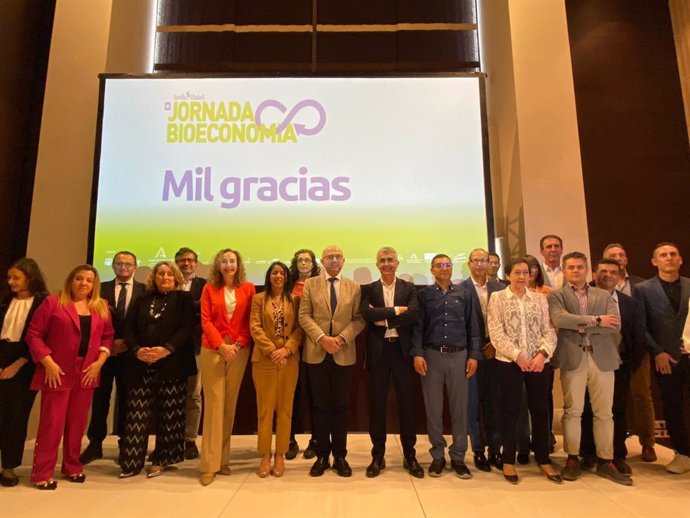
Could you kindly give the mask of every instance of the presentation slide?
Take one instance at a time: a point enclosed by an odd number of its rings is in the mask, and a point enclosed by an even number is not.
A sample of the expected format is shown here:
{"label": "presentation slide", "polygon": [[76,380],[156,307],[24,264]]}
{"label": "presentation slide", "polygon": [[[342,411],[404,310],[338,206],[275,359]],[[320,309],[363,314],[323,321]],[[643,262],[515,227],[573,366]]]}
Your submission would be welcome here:
{"label": "presentation slide", "polygon": [[187,246],[198,252],[203,275],[219,249],[230,248],[241,251],[249,280],[262,286],[268,265],[276,259],[288,263],[297,249],[310,248],[320,257],[322,249],[332,243],[343,248],[345,260],[344,274],[363,283],[378,279],[374,255],[381,246],[393,246],[399,254],[399,275],[421,285],[431,282],[430,260],[437,252],[449,255],[455,263],[454,278],[467,277],[466,256],[472,248],[488,246],[487,218],[480,78],[463,76],[426,77],[334,78],[104,78],[95,223],[92,232],[93,261],[104,280],[114,277],[110,266],[115,252],[124,248],[136,253],[142,274],[159,260],[172,260],[179,247]]}

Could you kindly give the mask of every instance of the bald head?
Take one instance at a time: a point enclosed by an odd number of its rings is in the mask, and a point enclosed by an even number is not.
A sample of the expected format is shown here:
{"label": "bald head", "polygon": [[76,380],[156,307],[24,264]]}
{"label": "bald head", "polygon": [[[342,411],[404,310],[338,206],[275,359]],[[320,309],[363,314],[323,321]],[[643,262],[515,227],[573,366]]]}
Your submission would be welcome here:
{"label": "bald head", "polygon": [[338,275],[342,269],[345,261],[343,252],[341,248],[335,245],[330,245],[323,249],[321,261],[328,275],[332,277]]}

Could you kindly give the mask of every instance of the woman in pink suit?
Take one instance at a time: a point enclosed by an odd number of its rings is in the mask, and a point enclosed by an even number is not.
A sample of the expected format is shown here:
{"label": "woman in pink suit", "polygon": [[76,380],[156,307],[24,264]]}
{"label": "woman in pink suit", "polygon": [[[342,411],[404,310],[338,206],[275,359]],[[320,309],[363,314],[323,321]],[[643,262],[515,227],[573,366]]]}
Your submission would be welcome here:
{"label": "woman in pink suit", "polygon": [[68,276],[60,293],[48,297],[37,310],[29,326],[26,337],[30,352],[37,366],[31,385],[32,390],[41,390],[40,417],[31,479],[37,488],[43,490],[54,490],[58,484],[52,477],[57,459],[59,444],[64,434],[62,472],[70,482],[81,483],[85,481],[83,466],[79,461],[81,443],[94,390],[98,384],[100,369],[108,356],[114,333],[106,301],[100,298],[100,283],[96,269],[89,265],[81,265],[74,268]]}
{"label": "woman in pink suit", "polygon": [[204,396],[204,417],[200,469],[201,473],[200,482],[204,487],[210,485],[217,474],[230,475],[229,459],[231,434],[234,422],[236,405],[241,383],[248,363],[251,340],[249,320],[255,288],[253,284],[245,280],[245,272],[240,253],[235,250],[223,249],[216,256],[201,298],[202,346],[200,356],[201,377]]}

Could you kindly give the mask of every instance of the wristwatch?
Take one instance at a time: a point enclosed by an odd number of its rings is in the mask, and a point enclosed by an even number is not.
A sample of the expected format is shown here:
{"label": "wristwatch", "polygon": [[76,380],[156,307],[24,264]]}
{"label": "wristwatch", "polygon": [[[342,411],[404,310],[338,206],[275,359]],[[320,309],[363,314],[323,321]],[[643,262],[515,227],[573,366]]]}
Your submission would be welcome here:
{"label": "wristwatch", "polygon": [[596,324],[598,326],[600,325],[602,321],[601,316],[595,316]]}

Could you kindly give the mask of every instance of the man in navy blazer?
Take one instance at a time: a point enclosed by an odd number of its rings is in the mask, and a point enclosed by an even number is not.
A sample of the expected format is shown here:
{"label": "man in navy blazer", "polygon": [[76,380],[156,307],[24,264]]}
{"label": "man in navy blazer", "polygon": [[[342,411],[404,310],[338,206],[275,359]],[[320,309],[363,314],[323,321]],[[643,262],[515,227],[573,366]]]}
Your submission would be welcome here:
{"label": "man in navy blazer", "polygon": [[[623,271],[622,267],[616,260],[608,258],[600,258],[597,263],[594,275],[596,287],[609,292],[618,306],[621,322],[621,342],[619,348],[621,364],[614,374],[613,412],[614,430],[613,438],[614,458],[613,462],[618,471],[626,475],[632,475],[632,470],[626,460],[628,451],[625,443],[627,432],[626,409],[632,371],[639,368],[643,357],[647,352],[644,321],[642,307],[638,301],[617,290]],[[593,431],[593,417],[588,395],[582,417],[582,437],[580,447],[580,453],[583,458],[579,465],[583,469],[590,469],[595,466],[596,452]]]}
{"label": "man in navy blazer", "polygon": [[99,387],[95,389],[92,403],[91,418],[87,434],[89,444],[80,456],[80,463],[86,464],[103,457],[102,444],[107,435],[107,419],[110,407],[110,401],[114,382],[117,390],[115,425],[115,434],[122,438],[125,424],[127,392],[125,388],[122,353],[127,350],[124,343],[125,319],[127,312],[135,300],[145,293],[145,285],[135,280],[134,275],[137,268],[137,260],[134,253],[127,251],[118,251],[113,258],[112,267],[116,277],[112,280],[101,283],[101,291],[100,296],[106,300],[110,308],[115,333],[110,355],[101,369],[101,379]]}
{"label": "man in navy blazer", "polygon": [[[494,355],[495,351],[489,340],[486,324],[488,301],[492,293],[505,289],[505,285],[497,281],[488,279],[490,253],[478,247],[470,252],[468,262],[471,276],[462,283],[472,298],[472,307],[480,313],[477,317],[480,332],[483,342],[481,358],[478,362],[476,375],[469,379],[468,426],[475,467],[483,471],[491,471],[491,464],[501,467],[501,452],[500,423]],[[486,458],[482,434],[487,438],[489,459]]]}
{"label": "man in navy blazer", "polygon": [[369,381],[371,405],[370,422],[370,435],[372,442],[372,461],[365,471],[368,478],[377,477],[385,467],[386,411],[389,384],[392,377],[396,395],[405,469],[415,477],[422,478],[425,473],[415,457],[416,432],[414,378],[411,355],[412,345],[412,329],[418,317],[418,305],[416,289],[413,284],[396,277],[396,271],[399,264],[397,253],[392,247],[383,247],[377,252],[376,265],[381,274],[381,280],[362,286],[361,313],[367,324],[365,366],[369,372]]}
{"label": "man in navy blazer", "polygon": [[682,337],[683,327],[688,316],[688,307],[690,296],[690,278],[679,276],[682,259],[678,247],[671,242],[662,242],[655,247],[651,261],[658,270],[658,275],[635,286],[632,293],[643,305],[647,329],[647,342],[653,351],[656,371],[656,378],[660,391],[666,425],[673,447],[677,452],[672,462],[665,467],[670,472],[678,474],[690,471],[690,440],[682,411],[679,411],[683,396],[690,389],[690,356],[682,346]]}

